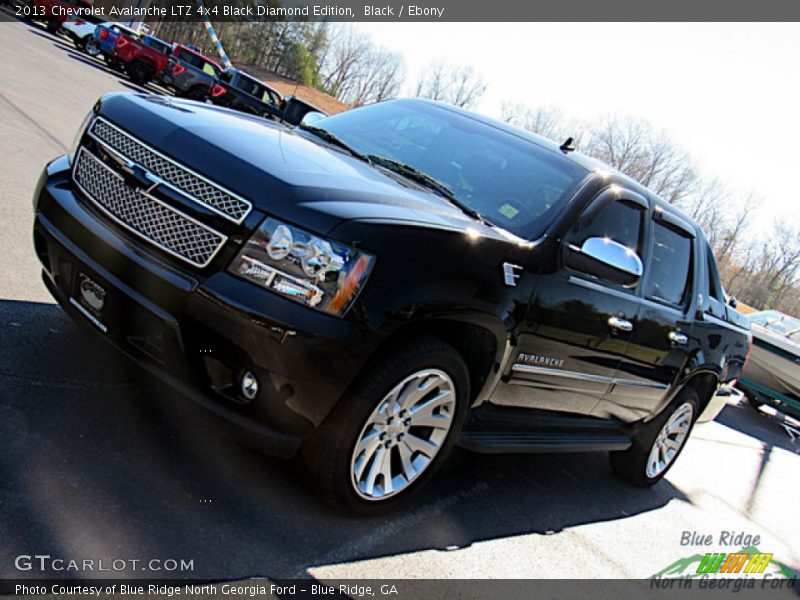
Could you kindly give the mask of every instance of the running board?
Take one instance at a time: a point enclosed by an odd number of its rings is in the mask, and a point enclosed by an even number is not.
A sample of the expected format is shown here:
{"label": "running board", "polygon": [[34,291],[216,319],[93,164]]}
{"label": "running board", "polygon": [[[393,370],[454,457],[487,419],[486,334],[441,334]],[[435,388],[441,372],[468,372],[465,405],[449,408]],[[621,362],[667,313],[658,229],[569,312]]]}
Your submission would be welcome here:
{"label": "running board", "polygon": [[618,435],[589,435],[517,431],[495,431],[463,430],[459,440],[459,445],[471,451],[488,454],[515,453],[537,453],[615,451],[623,451],[628,449],[632,443],[629,437]]}

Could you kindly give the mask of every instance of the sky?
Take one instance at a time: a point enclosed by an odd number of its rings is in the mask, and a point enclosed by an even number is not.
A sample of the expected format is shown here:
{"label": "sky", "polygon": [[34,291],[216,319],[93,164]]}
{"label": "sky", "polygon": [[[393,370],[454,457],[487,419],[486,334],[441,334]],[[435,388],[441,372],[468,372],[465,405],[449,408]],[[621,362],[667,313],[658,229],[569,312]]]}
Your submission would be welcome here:
{"label": "sky", "polygon": [[433,61],[472,66],[489,86],[476,111],[498,118],[503,100],[535,106],[558,107],[567,118],[588,119],[610,115],[627,115],[644,119],[667,134],[692,156],[704,178],[718,178],[737,195],[755,191],[763,200],[753,222],[754,234],[768,235],[776,218],[800,223],[800,194],[794,184],[800,168],[800,156],[796,150],[800,132],[800,24],[644,23],[614,24],[596,23],[358,23],[378,44],[403,55],[411,80]]}

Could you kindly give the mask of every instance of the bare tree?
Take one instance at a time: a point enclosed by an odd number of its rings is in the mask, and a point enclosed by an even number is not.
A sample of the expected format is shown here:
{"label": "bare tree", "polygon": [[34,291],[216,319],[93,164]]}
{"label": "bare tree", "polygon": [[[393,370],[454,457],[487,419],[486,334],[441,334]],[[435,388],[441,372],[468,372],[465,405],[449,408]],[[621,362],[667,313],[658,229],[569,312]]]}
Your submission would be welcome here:
{"label": "bare tree", "polygon": [[371,50],[372,44],[370,38],[364,33],[351,26],[345,26],[335,30],[330,39],[331,49],[322,67],[321,80],[321,87],[333,96],[340,97],[342,90],[355,75],[359,68],[364,55]]}
{"label": "bare tree", "polygon": [[343,26],[334,30],[329,42],[329,46],[321,66],[321,86],[323,90],[345,102],[356,106],[389,98],[397,95],[401,87],[405,71],[402,57],[398,54],[376,46],[369,36],[350,26]]}
{"label": "bare tree", "polygon": [[502,120],[511,124],[555,141],[562,141],[570,135],[576,137],[576,131],[567,131],[569,127],[561,111],[554,107],[539,107],[531,108],[519,103],[506,102],[502,103],[501,112]]}
{"label": "bare tree", "polygon": [[724,233],[713,248],[718,261],[725,267],[734,259],[736,252],[743,240],[748,232],[751,221],[750,217],[753,211],[757,210],[761,203],[754,192],[749,192],[737,206],[733,203],[729,204],[725,212],[727,218],[722,219],[724,226]]}
{"label": "bare tree", "polygon": [[765,285],[769,293],[768,303],[774,304],[782,298],[788,290],[793,288],[798,284],[797,277],[800,267],[800,228],[778,220],[775,225],[775,234],[772,239],[776,257],[775,266],[766,279]]}
{"label": "bare tree", "polygon": [[664,199],[673,204],[681,202],[696,189],[698,178],[693,162],[686,152],[673,143],[669,137],[660,132],[656,132],[646,121],[632,118],[609,118],[596,127],[590,128],[588,139],[585,144],[585,152],[604,161],[648,187]]}
{"label": "bare tree", "polygon": [[478,103],[485,92],[487,86],[481,76],[474,73],[473,67],[465,67],[461,66],[453,70],[451,78],[451,92],[448,101],[457,107],[468,108],[472,107]]}
{"label": "bare tree", "polygon": [[375,48],[365,61],[356,86],[357,94],[353,99],[351,103],[357,106],[372,102],[376,102],[397,96],[402,86],[405,76],[405,68],[402,56],[382,48]]}
{"label": "bare tree", "polygon": [[730,286],[731,290],[749,304],[759,308],[773,308],[796,314],[800,307],[800,226],[778,221],[775,225],[772,234],[749,253],[748,260],[744,263],[736,277],[735,284]]}
{"label": "bare tree", "polygon": [[453,66],[439,61],[429,66],[418,79],[413,90],[414,96],[448,103],[458,107],[471,108],[479,102],[486,90],[486,84],[481,76],[468,66]]}
{"label": "bare tree", "polygon": [[447,101],[448,91],[448,87],[447,66],[442,62],[431,65],[426,71],[426,74],[418,79],[413,94],[414,96],[442,102]]}

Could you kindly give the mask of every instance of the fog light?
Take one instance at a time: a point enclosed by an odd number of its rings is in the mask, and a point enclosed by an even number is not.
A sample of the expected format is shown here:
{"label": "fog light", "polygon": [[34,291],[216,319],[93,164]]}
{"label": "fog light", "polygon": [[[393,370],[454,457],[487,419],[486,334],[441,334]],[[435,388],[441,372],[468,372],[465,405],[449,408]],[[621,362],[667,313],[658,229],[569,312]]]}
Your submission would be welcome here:
{"label": "fog light", "polygon": [[257,379],[253,373],[249,371],[246,371],[241,378],[240,387],[242,395],[248,400],[252,400],[257,396],[259,387]]}

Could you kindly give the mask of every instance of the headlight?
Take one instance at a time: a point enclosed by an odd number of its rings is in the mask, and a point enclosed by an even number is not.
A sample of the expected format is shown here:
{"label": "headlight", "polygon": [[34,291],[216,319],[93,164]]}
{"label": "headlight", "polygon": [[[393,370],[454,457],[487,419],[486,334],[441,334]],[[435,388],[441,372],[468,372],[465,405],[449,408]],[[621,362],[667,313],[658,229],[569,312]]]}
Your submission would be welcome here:
{"label": "headlight", "polygon": [[374,257],[339,243],[323,239],[300,229],[282,223],[272,218],[267,218],[258,229],[229,267],[229,272],[302,304],[338,316],[343,316],[360,292],[369,275],[374,263]]}
{"label": "headlight", "polygon": [[69,149],[68,159],[71,165],[72,164],[83,136],[92,119],[95,115],[95,110],[94,108],[88,112],[83,119],[81,124],[75,136]]}

